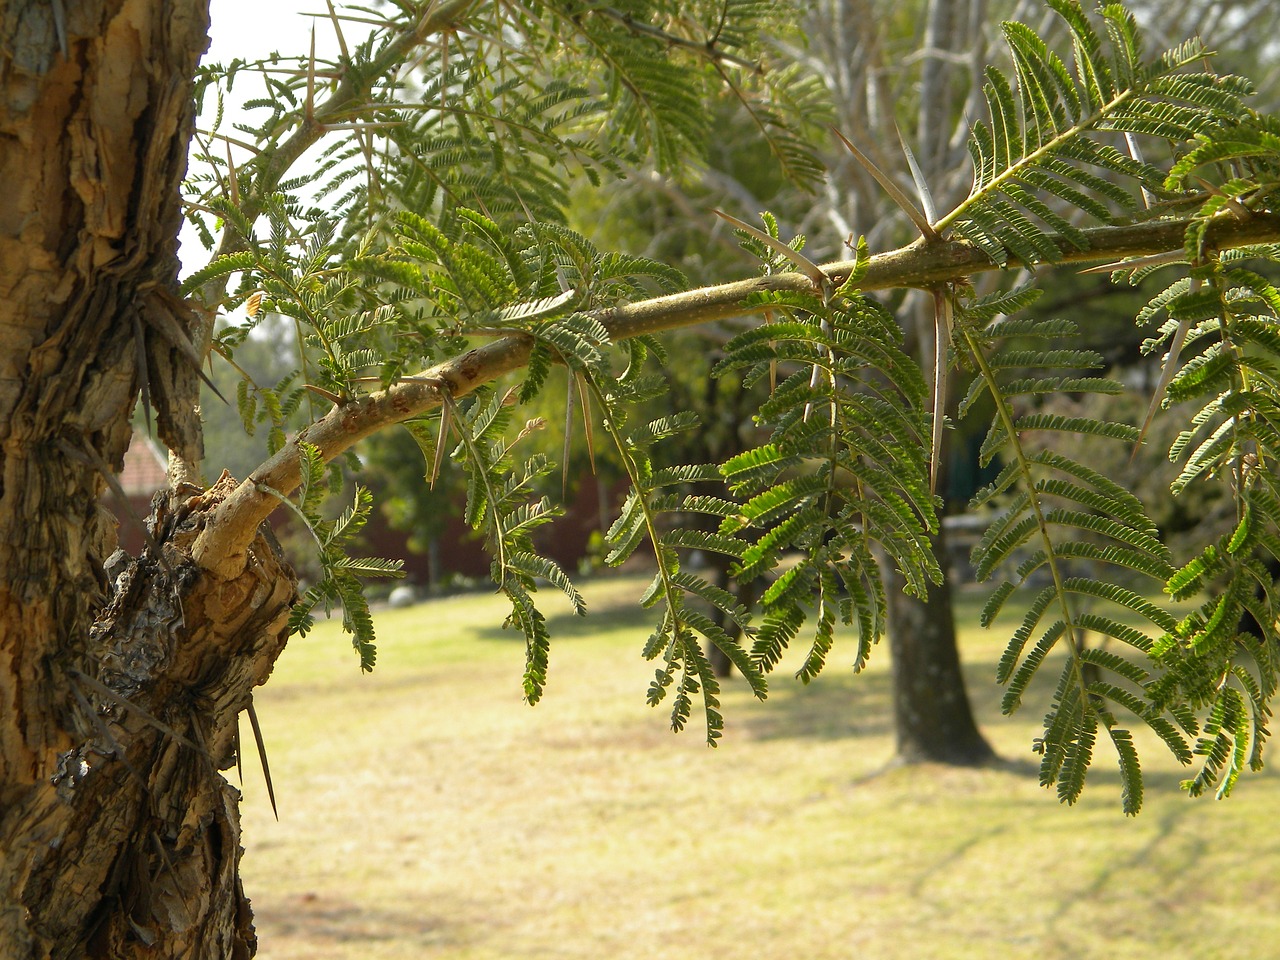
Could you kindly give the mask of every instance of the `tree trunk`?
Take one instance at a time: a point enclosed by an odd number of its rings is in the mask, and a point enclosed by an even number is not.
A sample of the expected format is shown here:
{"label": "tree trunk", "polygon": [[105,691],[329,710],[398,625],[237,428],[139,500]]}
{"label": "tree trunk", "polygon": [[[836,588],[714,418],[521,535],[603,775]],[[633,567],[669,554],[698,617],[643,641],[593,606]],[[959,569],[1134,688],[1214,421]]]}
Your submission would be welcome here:
{"label": "tree trunk", "polygon": [[239,883],[238,795],[216,771],[234,762],[237,717],[283,647],[294,578],[261,535],[239,563],[226,563],[216,575],[190,562],[190,545],[233,485],[228,477],[206,493],[187,485],[158,504],[151,549],[136,562],[116,552],[113,521],[98,504],[106,472],[121,463],[140,386],[145,380],[163,442],[190,461],[199,462],[200,438],[186,336],[196,318],[177,295],[179,200],[193,120],[193,76],[207,39],[208,0],[11,0],[0,8],[0,438],[0,953],[9,958],[248,957],[255,950],[252,923]]}
{"label": "tree trunk", "polygon": [[[977,728],[966,692],[958,653],[949,576],[932,588],[924,601],[904,593],[902,576],[895,570],[890,572],[886,582],[889,603],[888,636],[892,660],[893,700],[897,756],[907,762],[929,761],[960,765],[978,765],[994,760],[996,755]],[[941,533],[933,541],[934,550],[945,570],[945,540]]]}
{"label": "tree trunk", "polygon": [[[945,535],[941,529],[930,541],[942,569],[943,583],[931,586],[925,599],[905,593],[903,577],[887,563],[888,637],[892,662],[893,698],[897,756],[907,762],[929,761],[971,766],[995,760],[995,754],[976,727],[967,695],[958,651]],[[933,347],[928,340],[933,316],[924,309],[914,311],[916,337],[927,369],[933,367]],[[938,489],[946,490],[946,470],[939,465]],[[946,464],[947,437],[937,455]]]}
{"label": "tree trunk", "polygon": [[211,491],[182,498],[171,511],[163,501],[153,524],[164,561],[149,549],[136,561],[118,552],[108,564],[108,599],[78,651],[64,655],[56,678],[65,693],[59,707],[66,748],[46,756],[41,775],[19,788],[12,784],[0,824],[4,908],[0,909],[0,938],[13,958],[248,958],[257,947],[250,912],[239,882],[239,793],[217,772],[236,762],[238,714],[250,705],[252,688],[265,681],[286,640],[289,609],[296,598],[295,582],[273,542],[260,535],[250,549],[248,562],[239,577],[224,580],[193,565],[189,546],[235,483],[226,475]]}

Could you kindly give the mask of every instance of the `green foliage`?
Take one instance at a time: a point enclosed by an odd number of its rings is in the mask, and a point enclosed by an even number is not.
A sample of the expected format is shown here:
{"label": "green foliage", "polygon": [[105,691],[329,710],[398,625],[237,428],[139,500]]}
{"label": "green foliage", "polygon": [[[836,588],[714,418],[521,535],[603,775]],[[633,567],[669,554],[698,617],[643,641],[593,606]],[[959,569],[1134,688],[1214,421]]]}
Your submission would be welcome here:
{"label": "green foliage", "polygon": [[[1108,732],[1120,756],[1126,812],[1136,812],[1142,797],[1141,772],[1129,733],[1112,712],[1116,705],[1168,733],[1164,712],[1147,708],[1140,693],[1150,674],[1129,660],[1085,648],[1085,631],[1096,632],[1147,654],[1151,641],[1125,621],[1135,616],[1166,631],[1175,620],[1146,601],[1141,594],[1118,584],[1150,577],[1160,584],[1174,574],[1171,558],[1137,498],[1089,466],[1047,445],[1043,432],[1089,434],[1132,445],[1139,438],[1136,428],[1094,419],[1019,412],[1017,404],[1035,403],[1021,383],[1036,379],[1038,358],[1046,368],[1061,369],[1065,352],[1085,369],[1098,366],[1096,357],[1076,351],[1019,349],[1020,338],[1046,330],[1015,321],[990,320],[1027,301],[1021,290],[962,305],[957,315],[957,333],[978,366],[977,383],[990,394],[996,411],[982,452],[987,461],[1000,455],[1006,464],[998,479],[975,498],[975,506],[1001,505],[972,555],[976,574],[981,581],[1001,572],[1004,578],[982,613],[984,624],[990,624],[1019,587],[1033,596],[996,669],[998,681],[1007,685],[1003,708],[1007,713],[1019,707],[1030,683],[1057,644],[1065,644],[1068,654],[1059,674],[1041,748],[1041,781],[1057,785],[1060,798],[1073,803],[1082,789],[1100,723]],[[1073,392],[1113,392],[1110,382],[1080,375],[1071,379]],[[1170,746],[1180,757],[1186,750],[1176,735]]]}
{"label": "green foliage", "polygon": [[[810,186],[820,171],[803,135],[824,106],[816,82],[799,70],[759,70],[751,54],[764,31],[785,29],[787,4],[741,3],[505,4],[445,24],[424,57],[400,78],[384,59],[423,13],[410,3],[333,68],[353,94],[323,119],[339,129],[318,178],[323,214],[272,171],[291,128],[309,118],[305,77],[267,74],[262,125],[244,130],[261,150],[235,173],[209,150],[192,184],[193,216],[210,239],[210,216],[229,240],[187,287],[228,308],[245,302],[293,320],[297,331],[298,370],[269,388],[246,382],[236,394],[246,429],[268,422],[274,448],[290,413],[349,402],[404,381],[427,382],[441,399],[439,413],[412,421],[433,484],[447,456],[465,471],[465,519],[488,543],[494,577],[526,642],[525,698],[536,703],[546,686],[550,637],[535,592],[546,582],[584,608],[565,571],[537,552],[532,534],[559,513],[540,485],[555,467],[526,441],[546,424],[513,411],[540,398],[561,366],[590,439],[598,425],[613,446],[632,490],[607,536],[608,562],[619,565],[645,546],[657,570],[642,600],[659,621],[643,652],[657,664],[647,699],[671,704],[672,727],[688,725],[700,699],[709,744],[721,737],[720,688],[700,640],[723,650],[758,695],[793,641],[806,644],[798,675],[806,683],[822,670],[844,625],[853,629],[858,668],[883,630],[887,608],[880,558],[893,562],[917,595],[942,576],[928,539],[939,523],[929,474],[949,358],[975,375],[957,415],[993,411],[980,456],[1000,472],[974,502],[992,518],[972,557],[979,577],[998,581],[981,617],[989,625],[1013,607],[1015,625],[997,670],[1008,712],[1030,697],[1042,672],[1051,693],[1039,749],[1042,781],[1069,804],[1079,797],[1100,738],[1116,752],[1126,812],[1137,813],[1145,790],[1132,727],[1144,723],[1181,763],[1200,763],[1187,789],[1229,792],[1244,766],[1258,767],[1277,679],[1277,570],[1280,566],[1280,294],[1268,278],[1280,247],[1214,248],[1215,226],[1273,211],[1280,177],[1280,124],[1246,109],[1247,81],[1208,73],[1198,42],[1147,59],[1135,21],[1116,3],[1091,18],[1075,0],[1048,0],[1072,41],[1067,59],[1024,24],[1005,25],[1013,73],[986,70],[986,117],[973,123],[971,193],[933,225],[941,239],[967,240],[1000,266],[1051,263],[1089,248],[1082,221],[1116,225],[1192,211],[1181,252],[1131,267],[1139,278],[1183,255],[1181,273],[1139,313],[1151,352],[1168,352],[1156,400],[1195,408],[1169,451],[1180,467],[1173,494],[1217,485],[1235,510],[1231,530],[1177,559],[1134,492],[1072,449],[1078,439],[1130,449],[1144,442],[1147,426],[1053,407],[1055,395],[1116,397],[1124,385],[1101,374],[1102,356],[1073,342],[1074,318],[1038,317],[1030,285],[976,297],[959,276],[936,283],[940,360],[932,388],[906,351],[894,316],[857,289],[867,267],[867,242],[859,241],[851,274],[834,282],[798,255],[803,239],[782,243],[774,216],[741,241],[769,279],[742,300],[743,314],[765,316],[723,345],[714,374],[770,389],[754,414],[752,447],[720,463],[668,463],[669,441],[700,428],[690,410],[652,412],[668,388],[651,364],[663,352],[651,337],[611,342],[613,308],[681,291],[682,276],[650,258],[603,251],[564,224],[570,179],[628,173],[637,164],[668,174],[704,151],[717,95],[739,104],[785,176]],[[392,572],[382,561],[351,561],[340,549],[369,512],[364,490],[337,520],[322,520],[320,454],[304,444],[303,484],[295,505],[320,542],[324,578],[306,594],[293,625],[305,631],[314,606],[340,603],[367,670],[374,636],[357,576]],[[495,335],[529,348],[525,381],[461,396],[432,367]],[[692,551],[731,557],[734,578],[761,582],[758,611],[696,573]],[[254,320],[219,336],[218,351],[231,357]],[[250,67],[206,70],[210,91]],[[741,644],[705,612],[709,607],[743,631]],[[1192,613],[1173,613],[1175,600],[1195,601]]]}
{"label": "green foliage", "polygon": [[[977,574],[984,579],[1018,559],[1014,577],[1001,584],[982,615],[989,624],[1020,584],[1034,596],[1000,663],[998,679],[1008,685],[1004,709],[1015,709],[1050,651],[1061,642],[1067,649],[1042,742],[1042,781],[1058,784],[1060,797],[1072,802],[1079,794],[1099,724],[1108,730],[1120,760],[1126,811],[1136,812],[1143,796],[1138,756],[1115,708],[1150,725],[1182,763],[1201,756],[1200,770],[1186,785],[1194,795],[1216,784],[1220,795],[1228,794],[1245,764],[1258,765],[1276,678],[1275,546],[1274,512],[1256,505],[1276,502],[1275,471],[1262,466],[1276,457],[1277,299],[1273,285],[1244,262],[1275,259],[1269,247],[1218,254],[1205,248],[1206,225],[1225,205],[1206,201],[1186,237],[1191,276],[1175,280],[1137,315],[1139,325],[1167,318],[1143,350],[1168,350],[1160,390],[1171,404],[1198,399],[1203,404],[1171,446],[1170,457],[1184,464],[1171,489],[1176,496],[1195,484],[1227,481],[1239,518],[1233,533],[1207,545],[1179,570],[1133,494],[1084,464],[1051,448],[1037,436],[1045,431],[1066,431],[1140,444],[1143,432],[1120,423],[1017,410],[1047,388],[1036,370],[1097,367],[1097,357],[1071,349],[1028,350],[1016,339],[1038,332],[1021,321],[986,322],[1009,308],[979,302],[964,313],[960,330],[980,372],[966,405],[985,389],[995,402],[996,414],[982,452],[985,458],[1005,457],[1001,478],[976,498],[976,504],[1001,503],[1001,510],[973,553]],[[1146,579],[1162,585],[1173,598],[1208,594],[1197,611],[1180,620],[1124,585]],[[1163,186],[1173,189],[1216,155],[1203,145],[1213,141],[1206,125],[1193,132],[1200,144],[1176,165]],[[1137,660],[1106,657],[1084,646],[1088,630],[1132,648]],[[1077,376],[1061,380],[1073,392],[1116,392],[1112,383]],[[1266,190],[1234,178],[1223,185],[1235,195],[1262,198]],[[1156,642],[1130,624],[1135,618],[1161,637]],[[1203,730],[1194,719],[1199,710],[1208,711]],[[1255,153],[1260,170],[1275,160]],[[1257,633],[1241,629],[1247,615]]]}
{"label": "green foliage", "polygon": [[[1175,441],[1169,455],[1183,464],[1172,488],[1176,494],[1197,483],[1226,483],[1235,505],[1234,530],[1207,545],[1167,581],[1166,591],[1177,597],[1205,596],[1198,609],[1171,628],[1152,652],[1165,671],[1151,689],[1154,703],[1184,704],[1209,711],[1194,752],[1204,758],[1199,773],[1185,785],[1195,795],[1216,784],[1220,796],[1229,792],[1246,764],[1257,770],[1268,731],[1269,702],[1277,686],[1275,627],[1278,615],[1275,568],[1280,562],[1280,530],[1275,462],[1280,450],[1280,420],[1276,404],[1280,355],[1280,299],[1272,283],[1243,263],[1246,256],[1258,263],[1275,262],[1272,250],[1239,251],[1229,256],[1206,253],[1188,282],[1177,282],[1156,298],[1142,320],[1166,312],[1170,320],[1147,345],[1153,352],[1169,344],[1185,324],[1191,335],[1170,349],[1165,364],[1170,370],[1185,357],[1180,369],[1168,379],[1168,400],[1193,400],[1202,406]],[[1250,621],[1257,629],[1241,629]]]}
{"label": "green foliage", "polygon": [[[681,550],[708,550],[739,558],[747,544],[733,536],[690,529],[686,518],[695,513],[717,514],[735,506],[718,498],[680,492],[680,488],[699,481],[718,480],[721,474],[714,464],[691,465],[657,470],[650,454],[656,442],[698,426],[696,415],[686,412],[634,424],[628,408],[643,403],[665,387],[658,379],[640,374],[638,366],[632,366],[619,378],[607,377],[607,371],[587,370],[595,399],[604,412],[604,426],[619,455],[633,489],[606,535],[607,564],[621,565],[647,540],[652,550],[658,571],[641,601],[644,606],[662,604],[661,620],[644,647],[645,658],[662,660],[646,696],[651,706],[662,702],[675,684],[670,717],[673,729],[682,729],[692,714],[692,698],[701,693],[707,742],[714,747],[724,726],[719,703],[720,684],[697,638],[701,636],[714,645],[741,671],[757,697],[764,698],[768,689],[763,675],[738,641],[688,600],[699,599],[720,611],[750,636],[751,615],[732,595],[682,566]],[[674,515],[682,522],[673,529],[663,530],[662,515]]]}
{"label": "green foliage", "polygon": [[[1191,276],[1174,282],[1137,316],[1140,324],[1168,315],[1146,350],[1170,349],[1160,387],[1170,403],[1198,398],[1204,403],[1169,454],[1185,463],[1171,490],[1227,479],[1240,520],[1230,537],[1208,545],[1180,570],[1135,496],[1065,451],[1070,447],[1045,436],[1061,432],[1140,445],[1145,430],[1092,417],[1067,417],[1038,409],[1043,395],[1056,391],[1117,393],[1119,384],[1087,375],[1101,358],[1072,348],[1029,346],[1033,339],[1067,332],[1038,320],[997,319],[1029,305],[1025,296],[1002,294],[962,305],[957,323],[957,348],[979,371],[961,413],[986,391],[996,410],[981,455],[1005,463],[1000,476],[974,503],[998,508],[973,557],[979,579],[1004,574],[982,617],[989,624],[1021,587],[1031,598],[997,668],[1006,711],[1017,708],[1054,647],[1066,646],[1041,742],[1041,779],[1069,803],[1079,797],[1100,727],[1107,730],[1120,762],[1125,810],[1135,814],[1142,800],[1141,768],[1127,724],[1144,721],[1184,764],[1200,755],[1200,772],[1186,785],[1195,794],[1216,783],[1221,796],[1231,790],[1245,762],[1258,763],[1275,683],[1276,626],[1274,529],[1255,504],[1275,501],[1274,444],[1277,298],[1269,281],[1238,264],[1248,255],[1270,259],[1270,249],[1219,255],[1204,243],[1214,216],[1269,201],[1277,151],[1266,122],[1243,108],[1248,82],[1186,69],[1204,50],[1190,43],[1147,63],[1133,18],[1116,3],[1103,8],[1107,41],[1071,0],[1049,0],[1073,36],[1074,72],[1027,27],[1010,23],[1004,30],[1014,61],[1017,89],[992,68],[985,89],[991,124],[975,123],[971,147],[976,173],[971,196],[941,220],[1002,264],[1010,255],[1026,264],[1056,260],[1067,247],[1083,248],[1084,236],[1027,188],[1106,223],[1115,208],[1136,216],[1139,202],[1113,182],[1134,179],[1144,190],[1173,200],[1213,179],[1184,244]],[[1137,136],[1193,145],[1166,175],[1143,162],[1135,145]],[[1208,593],[1199,610],[1182,620],[1144,597],[1148,583],[1179,597]],[[1089,631],[1132,650],[1126,658],[1086,646]],[[1125,133],[1127,153],[1105,143],[1101,131]],[[1247,157],[1253,179],[1221,164]],[[1257,633],[1241,629],[1247,613]],[[1194,717],[1207,710],[1203,730]]]}
{"label": "green foliage", "polygon": [[526,640],[525,696],[533,704],[540,699],[546,679],[550,640],[543,615],[532,600],[540,578],[567,594],[577,615],[586,615],[582,598],[559,565],[537,553],[532,541],[532,532],[562,512],[534,492],[536,481],[552,471],[552,465],[540,454],[520,461],[512,452],[516,444],[540,425],[530,421],[512,441],[507,439],[514,394],[483,390],[465,406],[455,410],[454,401],[447,399],[438,444],[446,444],[445,433],[451,428],[460,441],[453,455],[466,469],[467,485],[464,519],[474,529],[484,531],[493,556],[492,577],[513,604],[509,622],[522,630]]}
{"label": "green foliage", "polygon": [[[1175,142],[1215,138],[1248,115],[1241,98],[1252,91],[1248,81],[1185,69],[1203,60],[1207,50],[1195,40],[1150,61],[1142,60],[1142,42],[1134,18],[1118,3],[1103,7],[1107,39],[1103,39],[1076,0],[1046,0],[1063,20],[1072,38],[1073,63],[1070,68],[1029,25],[1006,22],[1003,33],[1014,65],[1014,82],[991,66],[983,89],[990,120],[975,120],[969,145],[975,171],[971,195],[938,223],[974,243],[1000,264],[1012,257],[1026,265],[1059,260],[1065,248],[1087,249],[1087,239],[1070,217],[1073,211],[1105,224],[1140,211],[1140,199],[1120,184],[1130,180],[1149,193],[1169,195],[1165,175],[1130,147],[1122,150],[1096,135],[1102,130]],[[1197,162],[1186,157],[1174,170],[1195,168]]]}
{"label": "green foliage", "polygon": [[[865,297],[775,295],[768,300],[785,319],[758,327],[731,339],[715,372],[720,376],[740,373],[750,382],[780,370],[786,375],[760,409],[756,423],[772,429],[768,441],[729,460],[720,468],[739,508],[722,519],[720,533],[748,539],[733,575],[741,579],[777,576],[762,595],[763,625],[757,634],[751,656],[762,671],[771,670],[810,616],[815,624],[810,650],[798,675],[808,683],[823,667],[837,621],[858,627],[857,665],[863,664],[885,618],[884,586],[873,551],[882,547],[900,566],[910,590],[923,595],[929,581],[942,577],[926,541],[937,522],[922,439],[930,435],[923,412],[928,390],[918,368],[901,349],[899,328],[883,307]],[[776,236],[776,225],[766,216],[766,224]]]}
{"label": "green foliage", "polygon": [[336,604],[342,607],[344,629],[350,634],[363,671],[372,671],[376,659],[375,630],[360,578],[401,576],[402,561],[351,557],[346,554],[346,546],[367,522],[372,505],[372,496],[366,488],[356,485],[352,503],[333,520],[322,519],[320,508],[331,486],[330,473],[318,449],[301,441],[301,480],[297,500],[289,500],[268,487],[262,490],[278,497],[304,522],[318,545],[322,578],[306,591],[293,608],[288,625],[290,632],[305,636],[314,624],[312,611],[322,603],[327,616]]}

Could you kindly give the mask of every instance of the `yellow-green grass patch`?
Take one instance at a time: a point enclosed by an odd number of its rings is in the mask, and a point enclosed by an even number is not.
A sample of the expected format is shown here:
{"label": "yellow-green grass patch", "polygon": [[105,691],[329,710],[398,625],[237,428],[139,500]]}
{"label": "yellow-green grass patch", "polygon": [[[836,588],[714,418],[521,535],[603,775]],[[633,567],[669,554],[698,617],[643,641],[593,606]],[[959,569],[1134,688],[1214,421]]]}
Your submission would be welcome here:
{"label": "yellow-green grass patch", "polygon": [[[827,672],[809,687],[776,675],[768,702],[755,703],[740,680],[726,684],[726,736],[716,751],[705,747],[697,717],[684,735],[667,731],[667,709],[643,704],[653,666],[640,657],[649,615],[634,604],[644,581],[618,577],[588,584],[586,621],[548,597],[554,643],[546,699],[533,709],[521,701],[522,641],[502,623],[501,599],[471,594],[378,614],[379,667],[365,677],[335,623],[293,641],[258,700],[282,819],[274,822],[252,757],[246,759],[244,884],[254,903],[264,960],[424,958],[702,958],[766,960],[989,958],[1258,958],[1273,955],[1279,933],[1275,777],[1249,776],[1229,802],[1190,801],[1176,788],[1182,771],[1146,739],[1147,807],[1136,821],[1121,815],[1114,762],[1103,742],[1082,804],[1068,809],[1037,785],[1031,742],[1046,704],[1033,695],[1015,718],[1002,718],[992,676],[1006,633],[964,628],[961,640],[969,685],[983,730],[1007,762],[994,769],[890,768],[893,750],[887,649],[878,649],[864,675],[851,676],[852,641],[834,651]],[[963,595],[961,623],[974,623],[981,595]]]}

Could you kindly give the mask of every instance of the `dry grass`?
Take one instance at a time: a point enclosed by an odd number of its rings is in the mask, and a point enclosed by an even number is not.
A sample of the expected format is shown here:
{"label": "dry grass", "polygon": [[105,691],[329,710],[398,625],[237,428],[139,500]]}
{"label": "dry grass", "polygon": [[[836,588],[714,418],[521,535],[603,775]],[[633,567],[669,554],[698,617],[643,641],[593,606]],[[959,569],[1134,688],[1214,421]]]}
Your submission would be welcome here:
{"label": "dry grass", "polygon": [[828,673],[809,689],[780,676],[767,703],[756,704],[737,682],[725,698],[729,725],[723,747],[707,750],[697,730],[675,737],[642,699],[653,668],[637,655],[647,631],[634,607],[639,580],[598,581],[586,593],[595,614],[585,621],[556,616],[549,695],[536,709],[520,702],[523,644],[498,625],[502,609],[492,597],[461,597],[379,615],[380,666],[363,678],[345,641],[330,624],[291,646],[257,705],[268,741],[282,820],[273,821],[259,775],[246,772],[244,883],[254,901],[264,960],[351,958],[716,958],[720,959],[950,958],[1252,958],[1280,957],[1275,777],[1253,776],[1228,802],[1190,801],[1177,792],[1178,772],[1150,750],[1147,809],[1136,821],[1122,816],[1110,757],[1099,762],[1082,805],[1066,809],[1037,785],[1028,747],[1041,703],[1013,720],[1000,718],[991,676],[1001,637],[966,631],[965,657],[983,728],[1009,763],[1001,769],[885,768],[892,753],[886,660],[882,650],[866,675],[852,678],[837,651]]}

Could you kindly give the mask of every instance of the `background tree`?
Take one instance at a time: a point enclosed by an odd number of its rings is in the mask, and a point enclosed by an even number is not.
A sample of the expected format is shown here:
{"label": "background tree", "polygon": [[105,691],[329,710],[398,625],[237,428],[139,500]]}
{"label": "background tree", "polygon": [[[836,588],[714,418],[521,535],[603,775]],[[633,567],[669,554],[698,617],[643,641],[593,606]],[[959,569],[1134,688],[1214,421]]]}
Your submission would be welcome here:
{"label": "background tree", "polygon": [[[1004,18],[1031,23],[1043,36],[1061,35],[1062,23],[1038,3],[926,2],[900,4],[842,0],[813,7],[806,32],[811,43],[792,53],[830,89],[838,124],[882,170],[901,171],[904,190],[915,192],[899,157],[909,148],[939,210],[959,204],[971,186],[967,150],[969,123],[982,112],[983,69],[1004,57],[997,20]],[[974,724],[960,669],[950,597],[953,584],[944,564],[944,578],[923,601],[900,589],[890,589],[888,635],[893,661],[895,727],[900,757],[947,762],[982,762],[993,755]],[[866,168],[845,151],[825,155],[833,174],[825,181],[821,203],[797,207],[790,221],[824,252],[837,250],[841,240],[863,230],[885,242],[905,242],[915,228]],[[1277,12],[1252,3],[1213,5],[1191,2],[1172,9],[1167,4],[1135,11],[1147,22],[1158,23],[1162,42],[1195,33],[1202,25],[1235,22],[1236,28],[1222,33],[1229,66],[1256,75],[1267,72],[1264,52],[1247,42],[1276,24]],[[1109,282],[1075,282],[1061,271],[1041,280],[1050,297],[1075,305],[1083,303],[1082,286],[1089,286],[1094,315],[1083,335],[1084,345],[1102,352],[1110,366],[1134,362],[1143,336],[1131,320],[1145,298]],[[933,303],[924,291],[915,291],[894,307],[925,369],[933,367],[935,348]],[[944,512],[962,508],[978,487],[950,485],[943,471]],[[943,463],[965,466],[973,448],[942,454]],[[941,558],[949,553],[940,528],[933,550]],[[948,397],[945,409],[951,410],[958,397]],[[988,276],[981,289],[995,289]]]}
{"label": "background tree", "polygon": [[[868,149],[879,169],[896,170],[895,146],[909,133],[917,164],[937,204],[951,207],[967,192],[963,111],[978,94],[980,67],[990,61],[995,35],[986,17],[985,3],[954,3],[933,1],[889,9],[889,5],[861,2],[820,5],[811,62],[833,92],[840,128]],[[966,764],[988,762],[995,755],[977,728],[965,688],[957,645],[949,564],[943,561],[942,579],[919,598],[906,591],[904,581],[889,570],[887,635],[893,662],[893,710],[899,758]],[[836,158],[818,223],[839,237],[849,237],[865,222],[890,237],[905,239],[913,227],[866,169],[847,154]],[[896,307],[900,319],[925,370],[935,368],[937,351],[947,347],[935,334],[933,298],[918,291]],[[949,555],[942,525],[932,537],[932,550],[941,559]],[[948,445],[935,454],[944,465],[950,458]],[[944,495],[943,515],[956,503]]]}
{"label": "background tree", "polygon": [[[952,4],[822,4],[810,9],[798,34],[770,37],[775,54],[823,81],[825,97],[811,96],[806,113],[837,172],[817,196],[787,188],[782,172],[767,162],[767,152],[754,139],[750,121],[726,111],[707,162],[691,179],[637,171],[609,205],[608,217],[582,216],[593,234],[608,237],[614,246],[645,244],[646,253],[680,266],[694,283],[710,281],[742,258],[725,223],[712,232],[718,243],[690,245],[684,223],[699,210],[707,221],[716,206],[745,217],[768,207],[790,231],[810,234],[819,256],[837,256],[856,225],[867,224],[880,239],[907,240],[913,227],[883,190],[823,128],[831,122],[857,134],[885,167],[893,167],[898,124],[906,122],[918,102],[927,177],[950,185],[946,194],[962,194],[967,187],[963,137],[948,151],[953,132],[964,124],[948,104],[955,99],[943,83],[957,50],[981,64],[988,45],[987,25],[979,14]],[[894,717],[899,756],[904,759],[978,764],[995,757],[974,724],[960,669],[948,582],[942,582],[922,601],[903,591],[900,579],[889,591],[889,640],[894,662]],[[720,462],[752,446],[750,420],[766,383],[749,392],[722,381],[708,381],[686,368],[671,373],[671,408],[697,411],[704,428],[669,444],[668,455]],[[932,319],[920,312],[932,299],[911,297],[899,308],[924,366],[931,367]],[[727,327],[675,333],[674,352],[689,348],[716,353],[735,330]],[[729,588],[732,557],[709,553],[718,587]],[[719,676],[728,674],[729,660],[711,644],[706,651]],[[755,589],[749,582],[734,587],[740,602],[751,605]],[[717,612],[717,623],[735,636],[736,624]],[[963,90],[970,78],[966,71],[953,86]],[[934,552],[946,555],[939,530]],[[931,24],[922,36],[915,25],[926,20]],[[916,325],[923,320],[927,334],[921,339]],[[924,67],[920,89],[911,83]],[[978,31],[981,42],[972,42],[967,31]]]}
{"label": "background tree", "polygon": [[[1197,771],[1190,789],[1227,789],[1260,752],[1275,676],[1276,604],[1264,561],[1280,556],[1275,326],[1280,296],[1249,264],[1276,259],[1277,125],[1246,108],[1247,82],[1204,72],[1196,43],[1146,61],[1134,23],[1116,6],[1095,22],[1067,0],[1050,3],[1073,37],[1070,65],[1025,27],[1006,26],[1016,78],[989,71],[972,141],[974,188],[906,248],[817,266],[781,242],[771,217],[742,237],[762,275],[689,292],[663,263],[602,251],[562,225],[567,171],[609,174],[620,157],[668,166],[699,147],[715,93],[727,87],[754,117],[770,155],[802,181],[820,169],[787,121],[792,75],[759,71],[743,53],[790,11],[756,5],[494,6],[460,2],[392,5],[368,41],[346,47],[335,63],[264,64],[266,121],[235,134],[249,158],[208,150],[187,206],[222,236],[214,260],[178,291],[174,250],[195,63],[204,42],[206,8],[182,4],[12,5],[0,16],[5,180],[5,356],[0,655],[0,937],[19,956],[246,956],[256,944],[239,882],[236,795],[219,774],[237,756],[237,721],[292,631],[306,632],[314,608],[340,603],[362,667],[373,666],[375,635],[357,578],[395,570],[342,550],[369,510],[367,494],[325,520],[326,465],[376,430],[438,410],[432,466],[452,451],[468,473],[467,517],[489,537],[495,577],[527,642],[526,698],[540,698],[550,640],[533,594],[541,580],[580,600],[564,572],[532,550],[531,532],[553,514],[530,486],[550,469],[542,457],[524,457],[511,403],[532,399],[562,363],[594,405],[634,487],[609,537],[613,562],[647,542],[659,570],[644,599],[660,621],[645,651],[658,664],[649,699],[671,703],[673,727],[686,725],[699,698],[710,743],[721,733],[717,683],[698,640],[718,645],[763,697],[766,675],[804,628],[806,679],[821,669],[841,620],[854,629],[860,663],[883,624],[887,599],[874,552],[886,550],[916,594],[941,575],[927,542],[938,523],[929,466],[938,461],[926,381],[903,347],[897,322],[863,291],[929,287],[956,352],[978,375],[961,408],[985,392],[994,412],[982,451],[1005,464],[984,500],[1002,506],[976,556],[980,574],[1016,566],[985,609],[989,621],[1021,590],[1030,595],[1000,668],[1012,710],[1055,647],[1066,652],[1046,721],[1041,779],[1074,802],[1102,735],[1120,760],[1126,810],[1139,809],[1143,782],[1129,727],[1142,722]],[[1063,322],[1024,315],[1031,291],[972,297],[965,278],[1018,265],[1132,258],[1126,270],[1188,266],[1151,307],[1169,351],[1167,395],[1200,405],[1176,446],[1184,466],[1174,486],[1224,483],[1237,524],[1178,569],[1135,497],[1076,458],[1028,441],[1044,431],[1138,440],[1139,427],[1041,411],[1043,392],[1107,392],[1107,380],[1054,374],[1092,363],[1081,351],[1019,349],[1027,339],[1063,335]],[[264,294],[263,310],[294,317],[305,331],[301,378],[324,412],[242,481],[202,485],[197,369],[210,349],[234,355],[234,338],[214,337],[215,313]],[[638,421],[631,411],[663,390],[646,365],[658,330],[762,313],[776,317],[730,340],[717,370],[779,382],[757,415],[771,438],[725,463],[656,468],[652,445],[693,423],[685,415]],[[152,522],[154,544],[138,559],[110,553],[109,527],[95,500],[128,439],[130,411],[143,383],[171,457],[172,491]],[[260,523],[287,498],[318,540],[322,577],[303,597]],[[770,577],[759,619],[681,564],[688,549],[730,553],[738,574]],[[1180,598],[1204,590],[1205,601],[1180,621],[1141,594],[1074,568],[1077,562],[1131,569]],[[293,195],[292,164],[326,134],[335,135],[322,173],[327,211]],[[710,602],[751,632],[748,652],[690,601]],[[1161,166],[1134,159],[1111,144],[1121,134],[1153,138]],[[715,533],[659,522],[671,512],[719,516]],[[723,496],[678,496],[681,483],[724,479]],[[1109,635],[1128,656],[1082,647],[1083,629]],[[201,73],[200,94],[247,67]],[[1090,213],[1100,225],[1082,231],[1055,207]],[[504,390],[493,381],[522,367],[523,383]],[[403,100],[402,75],[414,75],[421,93]],[[1144,214],[1137,184],[1164,204]],[[1264,636],[1236,630],[1246,610]],[[1092,170],[1129,178],[1127,192]]]}

